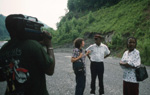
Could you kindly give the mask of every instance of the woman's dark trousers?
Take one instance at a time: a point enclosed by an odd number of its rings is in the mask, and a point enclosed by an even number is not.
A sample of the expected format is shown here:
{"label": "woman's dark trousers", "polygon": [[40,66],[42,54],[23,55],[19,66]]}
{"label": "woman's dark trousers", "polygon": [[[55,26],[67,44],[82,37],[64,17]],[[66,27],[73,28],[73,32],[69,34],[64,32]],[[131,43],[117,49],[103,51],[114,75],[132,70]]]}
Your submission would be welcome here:
{"label": "woman's dark trousers", "polygon": [[83,95],[85,87],[86,79],[85,71],[80,71],[82,72],[75,73],[76,77],[76,84],[75,95]]}
{"label": "woman's dark trousers", "polygon": [[123,95],[139,95],[139,83],[134,83],[123,81]]}
{"label": "woman's dark trousers", "polygon": [[96,81],[96,77],[98,76],[99,82],[99,92],[100,94],[104,94],[104,90],[103,79],[104,70],[104,66],[103,62],[91,62],[91,67],[90,65],[91,73],[91,92],[89,93],[94,94],[95,94],[96,86],[95,85]]}

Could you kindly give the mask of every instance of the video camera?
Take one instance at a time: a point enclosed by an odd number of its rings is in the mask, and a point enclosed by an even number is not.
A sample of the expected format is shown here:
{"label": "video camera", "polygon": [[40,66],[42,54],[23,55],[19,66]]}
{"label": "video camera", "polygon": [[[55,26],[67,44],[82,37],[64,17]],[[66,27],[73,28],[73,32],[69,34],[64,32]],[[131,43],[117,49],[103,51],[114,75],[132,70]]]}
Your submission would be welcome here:
{"label": "video camera", "polygon": [[46,37],[50,39],[51,39],[53,38],[42,31],[42,27],[43,27],[45,26],[41,23],[39,23],[37,18],[29,16],[25,16],[24,18],[22,17],[15,17],[12,19],[16,22],[15,24],[17,25],[14,25],[15,30],[17,33],[17,38],[22,39],[30,39],[34,40],[41,41]]}

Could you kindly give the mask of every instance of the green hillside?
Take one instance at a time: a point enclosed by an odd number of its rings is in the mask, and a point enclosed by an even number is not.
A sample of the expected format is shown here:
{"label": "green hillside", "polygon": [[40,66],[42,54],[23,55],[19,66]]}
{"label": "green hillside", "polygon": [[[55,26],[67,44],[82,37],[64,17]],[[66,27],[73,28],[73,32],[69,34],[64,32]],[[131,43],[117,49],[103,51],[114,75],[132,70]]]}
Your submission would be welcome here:
{"label": "green hillside", "polygon": [[53,37],[53,43],[56,45],[61,45],[67,43],[72,43],[75,38],[80,37],[84,38],[85,39],[90,39],[94,33],[98,33],[102,34],[105,38],[109,36],[107,35],[111,36],[110,41],[105,41],[105,42],[109,47],[115,56],[117,56],[121,57],[123,52],[126,48],[126,40],[129,36],[133,36],[137,38],[138,42],[137,47],[138,51],[139,49],[141,54],[143,64],[150,64],[150,58],[149,60],[150,53],[150,49],[149,51],[150,45],[150,17],[150,0],[121,0],[120,2],[112,6],[104,6],[95,11],[87,11],[87,10],[83,12],[70,12],[64,16],[57,26],[58,27],[57,31],[52,31]]}
{"label": "green hillside", "polygon": [[[44,29],[52,33],[53,37],[52,41],[55,47],[59,47],[64,46],[67,44],[67,47],[72,46],[74,39],[80,37],[84,38],[87,45],[93,43],[93,36],[96,32],[97,33],[101,34],[104,38],[104,43],[107,44],[111,51],[113,56],[121,57],[123,53],[126,49],[126,39],[131,36],[132,36],[136,37],[138,42],[137,47],[137,48],[140,52],[143,65],[144,64],[150,65],[150,58],[149,60],[150,52],[150,0],[68,0],[68,5],[69,12],[63,17],[59,23],[57,23],[57,29],[56,31],[51,28],[46,28]],[[4,24],[5,17],[2,15],[0,15],[0,40],[6,40],[10,37],[9,36],[5,27]],[[86,45],[85,48],[87,47]]]}

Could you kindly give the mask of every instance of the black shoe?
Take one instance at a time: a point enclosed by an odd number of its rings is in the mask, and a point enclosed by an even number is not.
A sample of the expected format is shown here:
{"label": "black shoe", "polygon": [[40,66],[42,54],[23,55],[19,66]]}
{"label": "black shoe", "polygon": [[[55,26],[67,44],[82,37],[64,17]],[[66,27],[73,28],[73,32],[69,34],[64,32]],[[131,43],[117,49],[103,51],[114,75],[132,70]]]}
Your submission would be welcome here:
{"label": "black shoe", "polygon": [[104,94],[104,90],[99,90],[99,95],[100,95]]}
{"label": "black shoe", "polygon": [[90,93],[91,94],[95,94],[95,91],[91,90]]}
{"label": "black shoe", "polygon": [[101,95],[105,93],[103,93],[98,94]]}

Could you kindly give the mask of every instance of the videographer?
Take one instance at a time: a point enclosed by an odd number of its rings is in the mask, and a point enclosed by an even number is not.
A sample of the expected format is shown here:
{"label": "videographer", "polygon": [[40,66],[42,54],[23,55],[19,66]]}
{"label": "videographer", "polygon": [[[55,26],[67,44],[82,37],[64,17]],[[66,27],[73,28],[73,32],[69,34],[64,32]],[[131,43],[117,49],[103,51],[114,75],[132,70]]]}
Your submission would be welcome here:
{"label": "videographer", "polygon": [[[14,14],[7,16],[5,21],[6,25],[6,27],[9,33],[11,38],[0,50],[0,81],[7,81],[7,88],[5,94],[6,95],[49,95],[46,86],[46,79],[45,74],[49,75],[53,75],[55,67],[55,59],[53,49],[51,42],[51,38],[50,40],[47,36],[51,36],[50,33],[46,32],[44,32],[42,36],[44,38],[40,42],[35,40],[29,39],[27,39],[22,31],[18,31],[18,25],[20,25],[20,21],[18,24],[18,19],[13,19],[15,18],[19,18],[24,19],[25,17],[24,15],[20,14]],[[47,51],[47,53],[43,48],[43,45],[46,47]]]}

